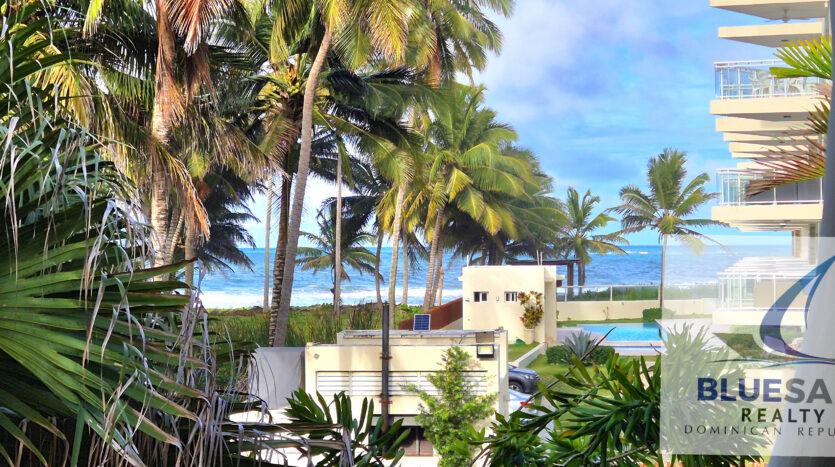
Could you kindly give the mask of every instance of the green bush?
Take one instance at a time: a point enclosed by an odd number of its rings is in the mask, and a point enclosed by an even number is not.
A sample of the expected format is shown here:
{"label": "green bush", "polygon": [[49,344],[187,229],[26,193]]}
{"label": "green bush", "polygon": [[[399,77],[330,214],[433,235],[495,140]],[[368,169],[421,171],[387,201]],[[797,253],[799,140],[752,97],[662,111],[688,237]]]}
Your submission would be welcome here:
{"label": "green bush", "polygon": [[662,309],[658,307],[644,309],[642,313],[643,321],[647,322],[651,322],[662,318],[663,312],[662,314]]}
{"label": "green bush", "polygon": [[563,345],[550,347],[546,349],[546,360],[548,364],[556,364],[563,363],[570,360],[573,353],[569,348]]}
{"label": "green bush", "polygon": [[609,359],[611,355],[615,354],[614,348],[606,346],[599,346],[593,350],[587,359],[599,365],[605,364]]}
{"label": "green bush", "polygon": [[[552,346],[546,349],[546,360],[548,364],[568,364],[572,362],[575,354],[573,350],[568,345]],[[609,357],[616,352],[612,347],[602,346],[598,346],[584,359],[584,363],[588,363],[592,362],[601,365],[608,361]]]}

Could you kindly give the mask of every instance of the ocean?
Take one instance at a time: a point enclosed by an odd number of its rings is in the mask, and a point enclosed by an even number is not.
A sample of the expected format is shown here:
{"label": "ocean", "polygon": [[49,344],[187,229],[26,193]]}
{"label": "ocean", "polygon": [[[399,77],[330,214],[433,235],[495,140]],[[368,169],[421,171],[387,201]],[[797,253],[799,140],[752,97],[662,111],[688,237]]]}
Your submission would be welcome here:
{"label": "ocean", "polygon": [[[791,245],[729,246],[730,253],[717,246],[709,246],[697,257],[686,246],[668,246],[668,268],[667,283],[672,284],[686,284],[716,282],[716,274],[746,256],[787,256],[791,254]],[[233,271],[219,271],[206,275],[201,282],[201,297],[206,308],[230,308],[261,305],[263,299],[264,249],[245,249],[254,264],[253,269],[237,268]],[[626,246],[627,255],[595,255],[586,270],[586,285],[620,285],[657,284],[660,278],[661,246]],[[332,302],[330,272],[304,271],[297,267],[291,305],[300,306]],[[349,269],[350,281],[342,281],[343,304],[353,304],[376,301],[375,283],[372,275],[361,275]],[[462,296],[462,288],[458,279],[466,261],[446,255],[444,259],[445,273],[443,291],[443,302]],[[422,304],[426,276],[426,263],[421,261],[409,271],[409,304]],[[382,251],[381,271],[387,281],[392,248],[384,247]],[[397,300],[402,298],[402,256],[398,269]],[[387,295],[387,287],[384,281],[382,289],[383,300]]]}

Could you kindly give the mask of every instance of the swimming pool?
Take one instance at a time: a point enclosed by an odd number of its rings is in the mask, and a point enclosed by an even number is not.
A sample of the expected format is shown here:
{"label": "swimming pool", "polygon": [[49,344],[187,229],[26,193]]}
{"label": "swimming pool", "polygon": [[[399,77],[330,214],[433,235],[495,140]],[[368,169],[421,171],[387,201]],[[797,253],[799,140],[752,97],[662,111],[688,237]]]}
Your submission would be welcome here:
{"label": "swimming pool", "polygon": [[608,341],[660,341],[659,333],[660,327],[655,321],[650,323],[621,323],[599,324],[579,324],[578,327],[590,332],[605,334],[611,329],[615,328],[607,338]]}

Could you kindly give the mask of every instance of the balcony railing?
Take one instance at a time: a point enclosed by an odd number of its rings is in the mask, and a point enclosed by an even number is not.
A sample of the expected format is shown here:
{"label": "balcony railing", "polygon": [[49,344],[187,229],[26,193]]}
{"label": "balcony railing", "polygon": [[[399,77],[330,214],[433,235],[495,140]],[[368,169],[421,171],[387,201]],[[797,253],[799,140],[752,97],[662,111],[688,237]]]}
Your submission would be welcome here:
{"label": "balcony railing", "polygon": [[[657,300],[659,293],[659,285],[650,284],[648,285],[597,285],[567,286],[557,287],[557,302],[600,302],[623,301]],[[665,299],[693,299],[718,298],[718,283],[694,283],[692,284],[671,284],[665,285]]]}
{"label": "balcony railing", "polygon": [[792,78],[778,79],[770,72],[770,68],[776,66],[786,66],[781,60],[763,60],[761,61],[727,62],[720,62],[715,64],[716,88],[716,98],[721,99],[730,99],[816,95],[822,94],[818,86],[825,81],[819,78]]}
{"label": "balcony railing", "polygon": [[782,185],[770,190],[752,195],[748,193],[748,186],[751,181],[761,179],[767,175],[760,172],[753,172],[742,169],[725,169],[717,171],[720,195],[719,204],[723,206],[768,205],[817,204],[822,203],[822,179],[810,180]]}

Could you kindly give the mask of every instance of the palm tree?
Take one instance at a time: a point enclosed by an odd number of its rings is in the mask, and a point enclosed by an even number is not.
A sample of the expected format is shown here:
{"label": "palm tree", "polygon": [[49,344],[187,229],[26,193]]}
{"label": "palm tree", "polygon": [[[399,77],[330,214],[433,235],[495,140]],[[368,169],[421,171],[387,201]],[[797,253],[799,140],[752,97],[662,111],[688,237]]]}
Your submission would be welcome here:
{"label": "palm tree", "polygon": [[707,192],[704,185],[711,179],[705,172],[686,182],[687,172],[685,165],[687,158],[686,153],[673,149],[665,149],[662,153],[651,158],[648,164],[647,176],[649,194],[634,185],[629,185],[621,189],[620,196],[621,204],[611,210],[622,215],[621,221],[624,233],[632,233],[650,229],[657,231],[662,245],[661,275],[659,293],[659,305],[663,310],[664,302],[664,284],[666,269],[666,256],[669,236],[696,249],[704,246],[704,240],[719,243],[696,230],[704,227],[715,226],[728,226],[723,222],[699,218],[690,218],[698,209],[720,194]]}
{"label": "palm tree", "polygon": [[[393,63],[402,62],[408,10],[405,0],[377,0],[370,2],[354,2],[347,0],[338,0],[328,3],[328,9],[312,11],[316,26],[313,30],[322,32],[311,37],[311,53],[315,49],[315,57],[312,61],[305,85],[300,129],[301,135],[296,181],[288,230],[283,279],[280,295],[279,316],[289,315],[291,297],[304,197],[312,149],[314,107],[316,94],[319,87],[319,78],[334,37],[343,44],[337,51],[345,53],[358,50],[349,46],[359,37],[368,39],[359,41],[360,48],[367,53],[347,55],[347,61],[356,67],[374,56],[380,56]],[[309,18],[311,14],[308,5],[298,2],[276,2],[277,17],[283,21],[289,19],[295,21],[300,17]],[[276,329],[276,338],[280,337],[281,329]],[[368,46],[373,44],[375,50],[371,51]]]}
{"label": "palm tree", "polygon": [[482,70],[486,64],[488,52],[498,53],[501,49],[502,35],[498,27],[488,16],[488,11],[508,18],[514,6],[515,0],[467,0],[461,1],[433,0],[421,3],[411,21],[408,55],[410,63],[427,68],[432,82],[439,85],[454,79],[454,74],[460,72],[466,74],[472,83],[473,69]]}
{"label": "palm tree", "polygon": [[600,202],[599,196],[592,196],[589,189],[581,199],[576,189],[570,186],[567,191],[567,198],[564,206],[566,222],[558,227],[559,231],[556,246],[559,252],[566,257],[571,256],[580,260],[578,274],[578,285],[585,285],[585,268],[592,260],[591,253],[602,254],[612,253],[625,254],[625,251],[617,244],[629,244],[620,231],[602,234],[594,234],[600,229],[605,228],[608,223],[616,220],[602,212],[593,216],[594,207]]}
{"label": "palm tree", "polygon": [[511,196],[520,196],[524,194],[523,179],[529,172],[530,166],[517,157],[502,152],[502,144],[516,139],[516,132],[507,125],[496,121],[496,113],[483,106],[484,87],[474,88],[454,83],[449,90],[449,101],[446,109],[436,109],[434,120],[427,125],[425,131],[428,165],[426,180],[427,215],[425,229],[431,236],[430,252],[423,308],[428,310],[437,283],[435,279],[439,252],[445,223],[449,220],[445,215],[446,206],[452,204],[470,216],[492,234],[502,230],[515,234],[511,211],[501,203],[491,202],[498,199],[494,195],[498,193]]}
{"label": "palm tree", "polygon": [[[327,200],[317,215],[318,233],[302,232],[303,238],[314,246],[308,247],[300,247],[298,260],[304,270],[312,270],[316,273],[322,270],[330,270],[334,286],[332,293],[337,301],[336,288],[337,281],[336,274],[340,274],[343,280],[350,281],[350,277],[344,267],[338,268],[338,261],[361,274],[374,274],[375,270],[374,264],[375,258],[374,253],[362,245],[373,242],[373,236],[362,229],[369,222],[369,214],[365,212],[354,213],[348,212],[345,220],[340,242],[337,242],[335,219],[344,216],[337,216],[335,211],[336,199]],[[341,245],[342,257],[336,257],[337,244]]]}

